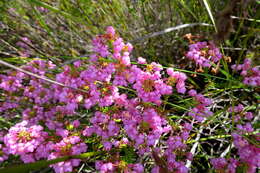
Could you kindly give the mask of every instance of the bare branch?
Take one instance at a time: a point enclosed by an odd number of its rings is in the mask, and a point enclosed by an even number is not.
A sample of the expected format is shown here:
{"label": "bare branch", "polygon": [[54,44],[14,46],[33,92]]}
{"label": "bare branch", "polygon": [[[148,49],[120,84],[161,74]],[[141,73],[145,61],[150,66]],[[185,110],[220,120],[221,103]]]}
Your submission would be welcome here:
{"label": "bare branch", "polygon": [[167,28],[161,31],[156,32],[148,34],[148,35],[135,39],[131,41],[130,42],[132,43],[141,41],[145,39],[146,39],[160,35],[170,32],[177,30],[179,30],[183,28],[198,26],[210,26],[212,27],[213,25],[205,23],[192,23],[190,24],[184,24],[173,27]]}

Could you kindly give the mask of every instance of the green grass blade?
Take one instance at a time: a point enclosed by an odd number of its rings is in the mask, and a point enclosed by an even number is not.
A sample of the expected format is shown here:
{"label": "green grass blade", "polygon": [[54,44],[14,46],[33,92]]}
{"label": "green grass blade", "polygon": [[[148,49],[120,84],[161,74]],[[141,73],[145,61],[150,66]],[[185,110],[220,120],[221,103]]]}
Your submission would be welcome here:
{"label": "green grass blade", "polygon": [[37,5],[45,8],[55,13],[58,13],[65,17],[65,18],[70,19],[76,22],[80,22],[85,25],[88,26],[89,26],[84,19],[84,18],[77,17],[63,11],[59,9],[49,5],[47,3],[37,0],[27,0],[29,3]]}
{"label": "green grass blade", "polygon": [[33,3],[37,5],[45,8],[53,12],[62,14],[63,16],[69,18],[74,19],[75,17],[70,15],[70,14],[67,13],[62,11],[59,9],[51,6],[46,3],[36,0],[28,0],[29,3]]}
{"label": "green grass blade", "polygon": [[211,11],[210,6],[207,0],[203,0],[203,2],[206,8],[210,18],[214,26],[216,33],[217,31],[217,29],[213,15]]}

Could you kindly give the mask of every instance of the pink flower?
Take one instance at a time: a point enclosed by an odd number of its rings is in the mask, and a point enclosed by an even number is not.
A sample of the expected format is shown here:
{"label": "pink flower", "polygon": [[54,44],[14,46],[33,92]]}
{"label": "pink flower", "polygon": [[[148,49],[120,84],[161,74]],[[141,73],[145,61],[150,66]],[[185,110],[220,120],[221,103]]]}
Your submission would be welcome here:
{"label": "pink flower", "polygon": [[138,97],[139,97],[145,102],[154,102],[152,103],[160,104],[161,102],[160,98],[162,95],[166,95],[171,94],[172,91],[172,87],[165,84],[162,79],[160,79],[158,75],[154,73],[144,72],[143,71],[137,75],[136,78],[136,82],[133,86],[133,88],[137,90]]}
{"label": "pink flower", "polygon": [[141,64],[146,64],[147,62],[145,61],[147,60],[141,57],[138,57],[138,63]]}
{"label": "pink flower", "polygon": [[16,155],[20,155],[22,160],[27,163],[35,161],[33,154],[40,145],[44,144],[45,141],[48,136],[46,132],[43,132],[43,127],[39,125],[35,125],[27,127],[28,122],[24,121],[20,123],[19,123],[14,126],[10,128],[9,132],[4,136],[4,142],[8,151],[8,153]]}
{"label": "pink flower", "polygon": [[[59,142],[53,145],[53,150],[48,157],[48,161],[49,160],[57,158],[64,156],[72,155],[76,155],[86,152],[87,148],[86,144],[82,142],[79,136],[68,136],[64,138]],[[69,171],[70,172],[72,171],[73,167],[79,166],[80,162],[80,159],[72,159],[65,161],[54,164],[50,166],[54,168],[56,173],[64,173]]]}
{"label": "pink flower", "polygon": [[260,86],[260,73],[259,66],[253,67],[252,67],[251,63],[252,65],[251,59],[246,58],[243,64],[236,65],[236,64],[231,67],[233,70],[237,71],[241,71],[240,74],[242,77],[243,75],[243,82],[245,85],[254,86],[252,87]]}
{"label": "pink flower", "polygon": [[211,63],[217,63],[223,56],[220,51],[215,45],[213,42],[207,42],[203,41],[205,42],[198,42],[189,46],[189,50],[186,55],[187,58],[191,60],[195,61],[196,65],[203,67],[211,67]]}
{"label": "pink flower", "polygon": [[178,93],[180,93],[184,94],[186,91],[185,85],[185,81],[187,78],[187,76],[183,73],[179,72],[175,72],[172,68],[168,68],[167,70],[167,74],[171,77],[168,78],[168,83],[172,85],[174,85],[176,82],[176,88]]}
{"label": "pink flower", "polygon": [[215,169],[223,169],[227,164],[227,162],[225,158],[213,158],[212,160],[211,158],[211,163]]}
{"label": "pink flower", "polygon": [[197,105],[188,112],[188,115],[191,116],[197,120],[197,121],[202,122],[205,118],[213,115],[213,112],[212,112],[206,107],[212,104],[212,100],[203,96],[202,94],[196,94],[198,93],[194,90],[191,90],[187,93],[191,96],[195,98],[196,102],[198,102]]}
{"label": "pink flower", "polygon": [[115,30],[112,26],[108,26],[106,29],[106,33],[111,35],[114,36],[115,34]]}

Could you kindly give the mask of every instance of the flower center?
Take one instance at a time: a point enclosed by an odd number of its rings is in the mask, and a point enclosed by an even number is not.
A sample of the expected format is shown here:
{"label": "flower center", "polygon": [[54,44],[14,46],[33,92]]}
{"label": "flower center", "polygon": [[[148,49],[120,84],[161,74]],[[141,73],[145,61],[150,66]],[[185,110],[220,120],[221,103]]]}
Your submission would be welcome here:
{"label": "flower center", "polygon": [[91,88],[90,87],[86,85],[87,86],[85,86],[82,88],[87,91]]}
{"label": "flower center", "polygon": [[173,77],[169,77],[167,83],[167,84],[172,85],[174,85],[176,83],[177,79]]}
{"label": "flower center", "polygon": [[41,91],[43,92],[40,92],[39,96],[41,97],[39,98],[44,98],[46,94],[45,91]]}
{"label": "flower center", "polygon": [[147,65],[146,70],[151,72],[153,69],[154,68],[153,65]]}
{"label": "flower center", "polygon": [[34,118],[36,115],[36,111],[33,110],[29,112],[29,116],[30,118]]}
{"label": "flower center", "polygon": [[116,71],[117,69],[118,74],[122,74],[126,69],[126,67],[123,63],[119,62],[119,63],[115,65]]}
{"label": "flower center", "polygon": [[142,121],[140,124],[140,131],[143,132],[149,132],[150,128],[150,124],[148,122]]}
{"label": "flower center", "polygon": [[142,87],[145,92],[150,92],[154,91],[154,81],[149,79],[145,80],[144,80],[142,84],[143,84]]}
{"label": "flower center", "polygon": [[63,146],[60,148],[61,152],[63,155],[67,155],[70,154],[72,146],[72,144],[68,144],[64,146]]}
{"label": "flower center", "polygon": [[128,50],[128,46],[126,44],[122,49],[122,51],[127,52]]}
{"label": "flower center", "polygon": [[22,141],[27,141],[31,140],[31,138],[30,133],[24,130],[22,131],[20,131],[18,135],[19,140]]}

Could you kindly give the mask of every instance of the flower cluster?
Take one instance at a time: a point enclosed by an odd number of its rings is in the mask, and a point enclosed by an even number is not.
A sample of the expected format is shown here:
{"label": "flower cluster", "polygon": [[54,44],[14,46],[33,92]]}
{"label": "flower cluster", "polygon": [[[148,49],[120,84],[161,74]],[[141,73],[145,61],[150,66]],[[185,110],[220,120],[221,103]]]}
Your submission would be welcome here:
{"label": "flower cluster", "polygon": [[151,147],[155,145],[158,141],[163,133],[170,132],[171,128],[167,123],[167,121],[158,114],[154,109],[150,108],[151,109],[147,109],[142,112],[136,110],[133,112],[129,110],[128,112],[125,112],[125,117],[122,117],[124,125],[124,128],[127,134],[132,141],[134,141],[134,147],[138,149],[140,154],[143,154],[151,151]]}
{"label": "flower cluster", "polygon": [[238,161],[235,159],[231,158],[227,159],[223,158],[214,158],[210,160],[211,163],[215,169],[216,170],[221,172],[225,171],[231,173],[236,173],[236,169],[238,165]]}
{"label": "flower cluster", "polygon": [[252,63],[251,59],[247,58],[246,57],[243,64],[235,64],[231,66],[232,69],[236,71],[241,71],[240,74],[242,77],[243,75],[243,82],[245,85],[249,85],[254,87],[259,86],[260,86],[260,71],[259,66],[253,67],[252,68]]}
{"label": "flower cluster", "polygon": [[4,141],[6,148],[8,154],[19,155],[24,162],[26,163],[30,162],[34,162],[39,156],[40,153],[36,150],[42,145],[43,145],[48,135],[47,133],[43,131],[43,127],[39,125],[35,125],[28,127],[26,127],[28,122],[24,121],[22,122],[17,124],[11,128],[10,129],[7,135],[4,136]]}
{"label": "flower cluster", "polygon": [[193,154],[187,151],[188,146],[185,143],[189,137],[189,134],[192,129],[192,125],[189,123],[185,123],[180,127],[179,131],[175,131],[176,135],[172,134],[168,139],[166,142],[166,149],[164,150],[157,148],[154,150],[152,154],[155,160],[156,164],[156,166],[152,169],[152,173],[160,173],[161,171],[168,172],[176,171],[182,173],[187,173],[189,169],[185,166],[185,161],[190,160],[190,162],[193,158]]}
{"label": "flower cluster", "polygon": [[183,73],[174,71],[172,68],[168,68],[167,70],[167,74],[171,77],[168,78],[168,82],[169,84],[173,84],[176,83],[176,88],[178,93],[180,93],[184,94],[186,91],[185,85],[185,81],[187,78],[187,76]]}
{"label": "flower cluster", "polygon": [[113,162],[115,163],[109,162],[97,161],[95,165],[95,168],[102,173],[111,173],[119,171],[123,171],[127,173],[143,173],[144,169],[142,165],[137,163],[138,164],[127,164],[123,161],[119,162]]}
{"label": "flower cluster", "polygon": [[106,150],[110,150],[112,148],[112,144],[109,140],[110,137],[117,136],[119,133],[119,127],[114,120],[110,120],[110,117],[107,115],[100,112],[96,112],[94,117],[91,118],[90,121],[92,124],[92,126],[88,127],[83,131],[83,135],[87,136],[91,136],[94,133],[102,138],[104,147]]}
{"label": "flower cluster", "polygon": [[234,145],[237,149],[238,151],[237,152],[239,156],[239,160],[238,160],[240,164],[246,164],[248,168],[247,172],[252,173],[254,173],[259,166],[260,168],[260,150],[259,148],[254,141],[259,141],[259,134],[253,134],[251,133],[255,130],[251,123],[254,117],[252,113],[250,112],[245,111],[243,106],[244,105],[240,104],[239,105],[229,109],[231,113],[235,114],[235,121],[237,121],[236,130],[236,131],[232,133],[233,141]]}
{"label": "flower cluster", "polygon": [[[79,136],[68,136],[67,137],[68,133],[64,132],[62,134],[63,139],[59,142],[55,144],[52,145],[52,149],[53,151],[49,154],[48,158],[49,160],[57,158],[64,156],[71,155],[78,155],[82,153],[86,152],[87,148],[86,144],[82,142],[82,141]],[[71,159],[69,160],[57,163],[50,166],[54,168],[55,172],[61,173],[66,172],[72,172],[73,168],[79,166],[80,162],[80,159]]]}
{"label": "flower cluster", "polygon": [[[161,78],[161,77],[160,73],[153,73],[140,71],[140,70],[141,69],[136,68],[134,72],[137,75],[135,79],[136,82],[135,83],[133,86],[133,88],[137,90],[137,93],[140,98],[145,102],[152,102],[159,105],[161,102],[160,97],[161,99],[161,95],[168,95],[172,93],[172,87],[165,84]],[[138,72],[139,70],[140,72],[139,74]]]}
{"label": "flower cluster", "polygon": [[195,101],[199,104],[195,104],[197,105],[189,111],[188,115],[193,117],[196,120],[200,122],[202,122],[205,118],[210,116],[213,115],[213,112],[212,112],[206,107],[212,104],[212,100],[203,96],[202,94],[196,94],[198,93],[194,90],[191,90],[187,93],[191,96],[195,98]]}
{"label": "flower cluster", "polygon": [[24,57],[28,57],[32,54],[30,45],[32,45],[32,44],[31,40],[27,37],[21,37],[21,40],[16,43],[16,44],[20,49],[22,51],[18,52],[20,53],[20,56]]}
{"label": "flower cluster", "polygon": [[[23,162],[34,162],[41,159],[50,160],[70,155],[71,159],[50,165],[58,173],[75,172],[75,167],[79,166],[81,160],[73,156],[89,151],[99,151],[105,154],[98,157],[95,166],[99,172],[133,172],[140,173],[146,171],[142,159],[131,158],[132,160],[128,162],[123,153],[123,147],[127,148],[131,154],[152,159],[156,162],[151,172],[158,173],[163,171],[185,173],[190,170],[184,163],[193,159],[188,142],[191,136],[193,126],[190,122],[194,119],[200,122],[213,114],[208,107],[213,101],[192,89],[188,93],[189,97],[193,97],[195,101],[195,107],[188,112],[189,117],[176,123],[168,116],[165,98],[169,99],[167,103],[175,99],[171,94],[186,94],[186,74],[170,68],[164,69],[158,62],[147,63],[146,59],[139,57],[135,66],[131,63],[130,58],[133,47],[130,43],[124,43],[112,27],[108,27],[105,34],[96,36],[93,40],[93,52],[87,61],[78,60],[72,64],[59,68],[49,61],[35,59],[21,68],[39,76],[51,78],[56,82],[48,83],[42,79],[19,72],[7,72],[7,75],[0,75],[1,98],[5,98],[5,102],[0,102],[1,115],[7,120],[14,119],[18,113],[22,120],[2,134],[4,140],[0,139],[0,161],[6,160],[8,155],[18,155]],[[253,129],[249,122],[253,117],[250,112],[241,117],[241,111],[244,109],[239,106],[234,108],[236,122],[242,124],[237,126],[238,132],[233,134],[234,143],[242,160],[237,161],[230,159],[224,161],[220,159],[212,160],[213,166],[217,169],[226,168],[227,163],[232,168],[240,162],[246,163],[254,168],[258,166],[257,154],[250,163],[247,158],[252,157],[258,150],[250,144],[246,142],[243,136],[246,133],[251,133]],[[187,56],[196,61],[197,66],[206,67],[211,67],[211,62],[216,63],[223,57],[213,43],[200,42],[190,46]],[[244,119],[248,120],[245,124],[241,123]],[[250,154],[242,155],[245,151]],[[88,140],[94,143],[89,145]],[[84,115],[80,117],[83,111]]]}
{"label": "flower cluster", "polygon": [[200,67],[211,67],[213,62],[214,63],[217,64],[215,63],[219,62],[222,57],[222,55],[219,49],[220,48],[217,48],[213,42],[209,42],[203,41],[205,42],[199,42],[189,45],[189,50],[186,55],[187,58],[191,60],[195,61],[196,65]]}

